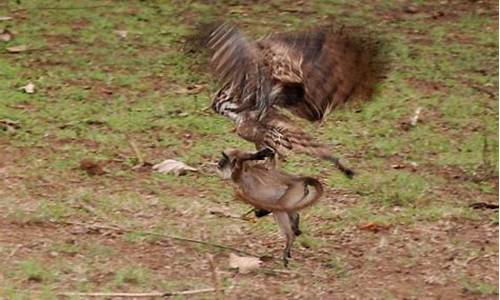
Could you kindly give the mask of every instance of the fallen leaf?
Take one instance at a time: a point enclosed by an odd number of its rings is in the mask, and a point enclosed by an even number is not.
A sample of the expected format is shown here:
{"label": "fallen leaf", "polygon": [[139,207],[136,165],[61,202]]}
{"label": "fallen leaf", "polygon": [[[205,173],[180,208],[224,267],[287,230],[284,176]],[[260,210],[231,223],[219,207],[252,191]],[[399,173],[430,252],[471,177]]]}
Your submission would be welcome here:
{"label": "fallen leaf", "polygon": [[0,119],[0,129],[3,128],[7,131],[9,132],[13,132],[21,127],[19,121],[16,121],[8,119]]}
{"label": "fallen leaf", "polygon": [[122,38],[126,38],[128,34],[128,31],[124,30],[115,30],[115,33]]}
{"label": "fallen leaf", "polygon": [[359,229],[364,230],[371,231],[376,233],[380,231],[389,229],[390,227],[391,226],[387,224],[383,224],[372,222],[368,222],[368,223],[360,225],[359,228]]}
{"label": "fallen leaf", "polygon": [[28,48],[26,45],[19,45],[17,46],[7,47],[6,50],[11,53],[18,53],[23,52],[29,49]]}
{"label": "fallen leaf", "polygon": [[86,171],[88,175],[94,176],[95,175],[103,175],[106,173],[103,169],[102,163],[94,161],[90,159],[84,159],[80,161],[80,169]]}
{"label": "fallen leaf", "polygon": [[7,16],[0,16],[0,21],[5,21],[13,19],[13,17]]}
{"label": "fallen leaf", "polygon": [[405,165],[401,164],[395,164],[391,165],[391,168],[396,169],[404,169],[405,167]]}
{"label": "fallen leaf", "polygon": [[2,41],[7,42],[12,40],[13,36],[13,35],[9,30],[5,29],[0,32],[0,41]]}
{"label": "fallen leaf", "polygon": [[35,85],[33,83],[29,82],[26,86],[20,87],[19,89],[24,91],[25,92],[29,94],[33,94],[35,91]]}
{"label": "fallen leaf", "polygon": [[187,88],[188,94],[197,94],[204,90],[207,87],[206,84],[191,84],[193,85],[188,85]]}
{"label": "fallen leaf", "polygon": [[20,128],[20,122],[18,121],[16,121],[8,119],[0,119],[0,124],[5,124],[16,128]]}
{"label": "fallen leaf", "polygon": [[423,108],[419,107],[415,110],[414,116],[411,119],[410,124],[414,127],[416,126],[419,121],[419,119],[422,109]]}
{"label": "fallen leaf", "polygon": [[174,92],[177,94],[190,95],[199,94],[199,93],[207,88],[207,85],[205,84],[191,84],[191,85],[179,87],[176,88]]}
{"label": "fallen leaf", "polygon": [[238,269],[239,273],[244,274],[246,274],[254,270],[259,268],[262,262],[259,258],[255,257],[251,257],[239,256],[232,253],[230,253],[229,258],[229,267],[234,269]]}
{"label": "fallen leaf", "polygon": [[405,6],[403,9],[404,12],[410,14],[414,14],[419,12],[419,11],[418,7],[411,5],[407,5],[409,6]]}
{"label": "fallen leaf", "polygon": [[198,171],[197,169],[187,165],[185,163],[170,159],[166,160],[153,166],[153,170],[154,170],[161,173],[172,173],[177,176],[184,175],[189,171],[193,171],[194,172]]}

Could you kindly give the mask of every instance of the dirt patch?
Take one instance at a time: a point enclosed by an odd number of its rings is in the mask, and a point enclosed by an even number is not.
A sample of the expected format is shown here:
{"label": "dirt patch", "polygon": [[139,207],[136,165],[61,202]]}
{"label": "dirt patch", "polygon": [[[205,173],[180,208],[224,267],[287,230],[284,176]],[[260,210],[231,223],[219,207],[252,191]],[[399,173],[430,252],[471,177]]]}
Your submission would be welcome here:
{"label": "dirt patch", "polygon": [[71,24],[72,29],[76,31],[78,31],[90,25],[90,21],[88,19],[84,18],[78,18],[74,20],[73,20]]}
{"label": "dirt patch", "polygon": [[427,95],[432,95],[436,93],[447,93],[449,90],[446,84],[442,82],[436,81],[425,80],[413,78],[411,78],[406,81],[410,84],[409,85],[413,87],[420,92]]}
{"label": "dirt patch", "polygon": [[52,33],[50,34],[45,34],[44,36],[47,44],[49,48],[60,46],[69,45],[73,45],[78,43],[78,41],[77,37],[63,34],[56,34]]}
{"label": "dirt patch", "polygon": [[[429,2],[421,4],[402,3],[399,9],[391,9],[390,11],[378,10],[377,14],[381,15],[385,20],[392,22],[398,22],[416,17],[423,17],[432,22],[449,22],[457,19],[465,15],[476,14],[481,16],[498,18],[498,6],[496,2],[490,1],[472,1],[452,0],[448,1],[443,1]],[[454,7],[451,11],[450,7]]]}
{"label": "dirt patch", "polygon": [[[33,258],[35,254],[38,260],[46,264],[56,263],[61,256],[65,257],[66,262],[78,265],[82,263],[81,257],[91,257],[94,245],[107,249],[111,256],[105,255],[100,258],[102,264],[106,266],[107,270],[103,269],[91,271],[90,277],[98,287],[107,282],[114,277],[115,271],[128,266],[141,266],[156,271],[158,276],[174,280],[182,280],[194,276],[197,272],[193,264],[199,261],[200,257],[192,248],[191,244],[174,244],[167,240],[158,240],[152,243],[139,242],[133,243],[124,241],[121,234],[107,230],[98,231],[76,225],[64,225],[48,223],[11,223],[0,219],[0,242],[11,249],[8,259],[13,263]],[[72,245],[79,250],[75,253],[53,247],[61,244]],[[28,287],[35,284],[27,280],[24,284]],[[72,280],[67,280],[67,284],[72,286]],[[203,259],[200,264],[204,264]]]}

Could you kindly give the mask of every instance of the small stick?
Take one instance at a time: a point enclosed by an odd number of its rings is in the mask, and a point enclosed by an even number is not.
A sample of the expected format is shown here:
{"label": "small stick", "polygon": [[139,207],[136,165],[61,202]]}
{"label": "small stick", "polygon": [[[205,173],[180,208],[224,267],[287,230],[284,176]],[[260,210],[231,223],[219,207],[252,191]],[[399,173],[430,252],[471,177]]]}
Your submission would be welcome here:
{"label": "small stick", "polygon": [[224,298],[221,287],[216,265],[212,254],[207,254],[207,257],[209,264],[211,272],[212,279],[215,290],[216,295],[216,299],[221,300],[225,299]]}
{"label": "small stick", "polygon": [[420,115],[422,108],[423,107],[418,107],[415,111],[414,115],[411,119],[410,125],[411,124],[414,128],[417,125]]}
{"label": "small stick", "polygon": [[242,214],[240,218],[242,218],[242,219],[247,217],[247,215],[255,211],[255,209],[253,208],[249,210],[243,214]]}
{"label": "small stick", "polygon": [[159,292],[137,293],[123,293],[115,292],[117,293],[109,292],[111,293],[97,292],[86,293],[74,292],[64,292],[56,294],[59,296],[69,296],[67,297],[75,296],[98,297],[130,297],[134,298],[147,297],[165,297],[179,295],[190,295],[202,293],[213,292],[217,291],[213,288],[205,288],[207,289],[202,289],[173,292]]}
{"label": "small stick", "polygon": [[116,5],[91,5],[87,6],[65,6],[55,7],[57,6],[51,7],[38,6],[31,8],[25,8],[10,10],[14,12],[25,10],[72,10],[85,9],[104,8],[109,7],[113,7]]}
{"label": "small stick", "polygon": [[182,241],[201,244],[217,248],[228,250],[246,255],[256,257],[260,257],[242,250],[216,243],[200,240],[190,238],[186,238],[177,236],[163,234],[149,231],[145,231],[135,230],[114,226],[95,224],[89,224],[77,222],[69,221],[63,221],[62,223],[71,225],[75,225],[84,226],[88,228],[100,229],[104,229],[122,232],[139,232],[144,234],[158,236],[174,240]]}
{"label": "small stick", "polygon": [[91,205],[86,203],[82,201],[82,202],[79,203],[77,207],[81,208],[97,216],[99,216],[100,215],[96,209],[92,206]]}
{"label": "small stick", "polygon": [[127,134],[127,139],[129,144],[134,152],[136,157],[138,161],[138,164],[132,168],[136,168],[141,166],[144,165],[144,160],[142,155],[137,145],[133,139],[128,135]]}
{"label": "small stick", "polygon": [[23,244],[18,244],[10,253],[7,257],[7,258],[11,258],[12,257],[23,247]]}

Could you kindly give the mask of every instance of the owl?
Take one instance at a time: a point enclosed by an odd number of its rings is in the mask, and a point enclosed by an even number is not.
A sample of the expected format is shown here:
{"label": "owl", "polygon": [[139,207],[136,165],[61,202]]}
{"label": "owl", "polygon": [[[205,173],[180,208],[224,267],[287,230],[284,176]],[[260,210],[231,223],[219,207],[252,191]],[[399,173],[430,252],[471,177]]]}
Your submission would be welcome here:
{"label": "owl", "polygon": [[256,40],[247,39],[235,26],[223,23],[210,32],[206,39],[206,47],[211,50],[210,61],[210,69],[220,85],[212,100],[212,110],[234,121],[237,134],[242,138],[255,144],[258,150],[265,148],[272,149],[280,159],[292,153],[301,153],[330,161],[348,177],[352,177],[353,171],[341,164],[338,157],[332,155],[332,146],[320,142],[304,129],[297,125],[296,119],[301,118],[311,122],[323,123],[328,114],[348,102],[369,100],[374,94],[376,86],[382,81],[387,70],[387,62],[382,56],[381,43],[362,30],[356,28],[323,26],[297,32],[271,34]]}

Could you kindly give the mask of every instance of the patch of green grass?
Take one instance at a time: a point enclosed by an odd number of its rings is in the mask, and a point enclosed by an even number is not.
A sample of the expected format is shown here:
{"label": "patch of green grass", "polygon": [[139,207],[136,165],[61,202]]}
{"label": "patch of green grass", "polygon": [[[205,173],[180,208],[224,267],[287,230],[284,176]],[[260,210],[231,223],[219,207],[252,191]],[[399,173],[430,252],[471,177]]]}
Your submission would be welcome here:
{"label": "patch of green grass", "polygon": [[[320,248],[323,242],[320,240],[316,238],[314,238],[308,235],[302,235],[297,238],[297,243],[304,247],[305,248],[317,249]],[[300,229],[303,230],[303,228]]]}
{"label": "patch of green grass", "polygon": [[[370,223],[374,223],[384,225],[416,225],[420,223],[435,222],[442,220],[447,220],[460,219],[476,221],[481,219],[480,213],[470,208],[451,204],[433,203],[412,207],[401,207],[395,210],[382,210],[371,203],[367,202],[362,202],[349,208],[335,219],[326,227],[331,227],[331,230],[340,231],[350,226],[354,226]],[[377,209],[377,213],[372,212]]]}
{"label": "patch of green grass", "polygon": [[496,211],[491,214],[490,214],[489,218],[492,225],[498,225],[499,223],[499,213],[500,212]]}
{"label": "patch of green grass", "polygon": [[343,259],[335,255],[334,254],[326,265],[333,274],[338,278],[344,278],[348,276],[349,276],[348,265],[346,265]]}
{"label": "patch of green grass", "polygon": [[70,255],[74,255],[78,253],[82,250],[81,246],[75,243],[62,242],[60,243],[56,243],[51,246],[51,250],[56,252]]}
{"label": "patch of green grass", "polygon": [[[417,202],[426,197],[429,191],[430,183],[424,178],[410,172],[404,171],[390,171],[380,170],[380,172],[373,172],[376,174],[361,174],[352,182],[353,189],[362,195],[366,195],[366,197],[371,203],[389,206],[414,206]],[[335,182],[331,185],[335,186]]]}
{"label": "patch of green grass", "polygon": [[30,211],[23,209],[19,208],[15,208],[8,212],[7,218],[13,222],[20,223],[33,223],[33,224],[52,221],[59,221],[63,219],[72,213],[72,209],[64,203],[60,202],[55,202],[43,199],[40,199],[38,204],[34,211]]}
{"label": "patch of green grass", "polygon": [[[10,285],[7,281],[7,283],[3,283],[5,287],[2,290],[0,295],[8,299],[17,300],[29,300],[33,299],[48,300],[57,299],[55,294],[48,285],[44,285],[39,291],[31,291],[13,287],[14,284]],[[2,287],[2,283],[0,283],[0,288]]]}
{"label": "patch of green grass", "polygon": [[41,282],[48,283],[52,281],[56,278],[56,275],[51,267],[48,266],[35,259],[28,259],[30,260],[25,260],[18,263],[17,267],[18,269],[18,273],[17,277],[21,278],[28,281],[37,282]]}
{"label": "patch of green grass", "polygon": [[474,280],[470,278],[464,276],[461,280],[461,283],[465,291],[466,291],[473,294],[482,295],[498,295],[498,287],[496,284],[492,284],[487,282]]}
{"label": "patch of green grass", "polygon": [[115,272],[114,280],[114,284],[118,287],[122,287],[126,285],[134,285],[139,286],[148,285],[151,276],[149,270],[139,266],[130,266],[120,269]]}
{"label": "patch of green grass", "polygon": [[114,248],[104,245],[95,243],[88,245],[88,256],[92,258],[108,258],[118,254],[118,253]]}
{"label": "patch of green grass", "polygon": [[126,233],[123,237],[124,240],[128,242],[138,243],[147,242],[152,242],[157,241],[162,239],[161,236],[153,235],[147,233],[139,232],[128,232],[130,233]]}

